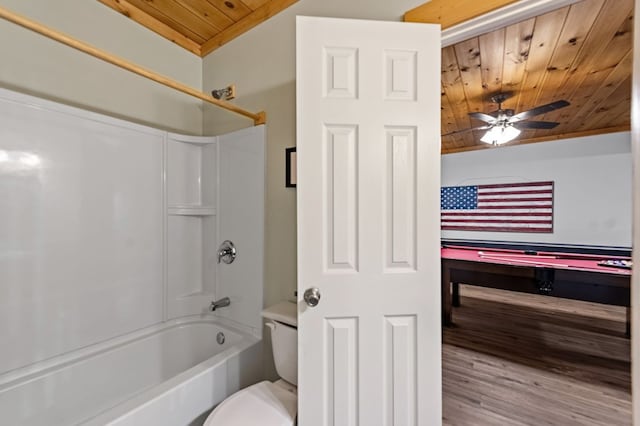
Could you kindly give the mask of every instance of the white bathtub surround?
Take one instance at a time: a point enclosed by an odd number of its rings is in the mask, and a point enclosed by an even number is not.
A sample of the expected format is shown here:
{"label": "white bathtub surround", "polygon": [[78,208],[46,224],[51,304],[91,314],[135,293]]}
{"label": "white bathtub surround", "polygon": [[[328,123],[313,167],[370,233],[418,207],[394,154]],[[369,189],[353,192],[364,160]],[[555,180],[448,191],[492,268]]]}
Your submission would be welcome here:
{"label": "white bathtub surround", "polygon": [[[194,137],[177,135],[5,90],[0,90],[0,339],[7,343],[0,352],[0,423],[34,425],[74,424],[150,388],[168,391],[168,382],[181,389],[195,379],[182,373],[198,364],[199,385],[209,390],[193,400],[210,408],[228,393],[260,379],[246,363],[262,368],[257,340],[263,327],[258,315],[262,303],[264,176],[264,127],[256,127],[221,137]],[[166,393],[172,411],[161,414],[160,419],[193,418],[191,395],[181,391],[177,394]],[[231,330],[225,344],[236,349],[221,358],[207,346],[217,337],[208,324],[213,320]],[[239,256],[232,265],[217,264],[216,251],[223,239],[235,241]],[[157,407],[148,413],[135,409],[135,422],[162,406],[158,394],[145,399],[144,407]],[[209,314],[210,301],[229,296],[232,304]],[[183,326],[182,318],[196,315],[203,321]],[[207,371],[214,365],[225,365],[224,370]],[[211,383],[218,374],[226,379]],[[210,331],[198,335],[203,326]]]}
{"label": "white bathtub surround", "polygon": [[0,374],[155,324],[163,320],[163,195],[162,191],[163,133],[157,130],[105,117],[0,89],[0,338],[4,343],[0,352]]}
{"label": "white bathtub surround", "polygon": [[231,309],[224,308],[217,311],[218,315],[240,324],[251,326],[253,334],[262,336],[263,324],[260,313],[263,308],[263,293],[265,230],[265,200],[266,144],[255,142],[265,140],[265,126],[251,127],[218,137],[219,157],[219,183],[218,187],[219,211],[218,217],[219,241],[232,240],[239,254],[231,265],[221,264],[218,270],[218,278],[215,295],[231,297]]}

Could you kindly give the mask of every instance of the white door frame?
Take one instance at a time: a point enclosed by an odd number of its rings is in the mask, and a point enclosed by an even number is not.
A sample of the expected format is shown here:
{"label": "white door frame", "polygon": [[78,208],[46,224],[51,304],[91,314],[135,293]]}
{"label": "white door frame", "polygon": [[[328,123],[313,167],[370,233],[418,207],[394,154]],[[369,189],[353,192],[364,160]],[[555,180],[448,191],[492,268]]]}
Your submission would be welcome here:
{"label": "white door frame", "polygon": [[[462,23],[442,31],[442,46],[445,47],[487,32],[581,1],[582,0],[521,0],[521,1]],[[640,97],[640,54],[634,54],[631,124],[631,139],[633,166],[632,186],[633,190],[633,213],[632,218],[633,236],[632,243],[633,247],[640,247]],[[638,364],[640,360],[640,331],[638,327],[632,326],[631,340],[632,382],[632,389],[640,389],[640,368]],[[640,320],[640,292],[633,290],[640,285],[640,274],[634,272],[632,276],[631,289],[631,324],[638,324]],[[640,391],[632,392],[633,424],[640,425]],[[634,19],[634,45],[640,49],[640,20]],[[636,265],[640,265],[640,254],[634,249],[633,258]],[[635,0],[635,10],[640,10],[640,0]]]}
{"label": "white door frame", "polygon": [[[633,59],[632,98],[631,121],[631,137],[633,168],[632,192],[633,196],[633,211],[632,220],[633,236],[632,243],[634,248],[640,247],[640,196],[638,192],[640,188],[640,118],[637,114],[640,114],[640,55],[635,51]],[[631,338],[632,390],[640,388],[640,368],[637,367],[640,360],[640,329],[636,326],[640,320],[640,292],[634,290],[640,285],[640,275],[636,271],[632,276],[631,309],[631,319],[632,329]],[[640,391],[632,392],[633,424],[640,424]],[[636,18],[634,24],[634,49],[640,48],[640,24]],[[633,250],[633,257],[636,265],[639,265],[640,257],[637,250]],[[635,0],[635,11],[640,10],[640,0]]]}
{"label": "white door frame", "polygon": [[576,3],[583,0],[522,0],[518,2],[490,12],[443,30],[441,37],[443,47],[445,47],[506,26]]}

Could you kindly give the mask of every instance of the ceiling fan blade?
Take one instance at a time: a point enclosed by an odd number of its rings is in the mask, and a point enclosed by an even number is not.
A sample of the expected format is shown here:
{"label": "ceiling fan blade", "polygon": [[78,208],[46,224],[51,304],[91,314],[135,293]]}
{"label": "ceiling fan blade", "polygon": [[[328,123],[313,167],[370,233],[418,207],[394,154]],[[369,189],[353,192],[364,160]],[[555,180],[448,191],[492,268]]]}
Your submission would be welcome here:
{"label": "ceiling fan blade", "polygon": [[564,100],[560,100],[544,105],[536,107],[530,110],[519,113],[510,118],[511,122],[519,121],[523,120],[555,110],[571,105],[568,101]]}
{"label": "ceiling fan blade", "polygon": [[479,112],[472,112],[468,114],[470,117],[490,124],[494,124],[496,121],[496,117],[483,113]]}
{"label": "ceiling fan blade", "polygon": [[442,134],[441,137],[454,135],[457,134],[463,133],[476,130],[484,130],[488,129],[492,127],[487,125],[488,126],[483,126],[458,130],[446,134]]}
{"label": "ceiling fan blade", "polygon": [[557,122],[535,121],[520,121],[512,124],[515,127],[519,129],[552,129],[561,124]]}

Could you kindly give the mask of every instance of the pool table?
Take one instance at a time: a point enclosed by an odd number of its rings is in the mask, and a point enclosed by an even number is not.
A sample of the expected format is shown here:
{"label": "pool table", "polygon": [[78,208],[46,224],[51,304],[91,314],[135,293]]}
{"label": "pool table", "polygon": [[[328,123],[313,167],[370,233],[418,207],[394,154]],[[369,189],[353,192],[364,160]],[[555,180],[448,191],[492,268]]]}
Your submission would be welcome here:
{"label": "pool table", "polygon": [[629,261],[629,257],[620,257],[601,255],[536,251],[443,245],[441,249],[443,325],[450,326],[452,322],[452,306],[459,306],[459,283],[463,284],[579,300],[627,307],[627,336],[630,332],[630,292],[631,270],[619,267],[603,266],[599,264],[605,259],[620,263]]}

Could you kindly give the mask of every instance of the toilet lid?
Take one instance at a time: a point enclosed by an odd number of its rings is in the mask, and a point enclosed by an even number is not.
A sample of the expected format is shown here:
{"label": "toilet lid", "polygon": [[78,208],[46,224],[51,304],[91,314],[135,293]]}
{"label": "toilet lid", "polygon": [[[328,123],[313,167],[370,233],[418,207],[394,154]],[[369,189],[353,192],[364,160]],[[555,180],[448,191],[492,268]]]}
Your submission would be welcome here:
{"label": "toilet lid", "polygon": [[250,425],[273,426],[292,426],[296,417],[297,407],[297,395],[269,381],[263,381],[235,393],[218,405],[209,416],[203,426],[245,426]]}

